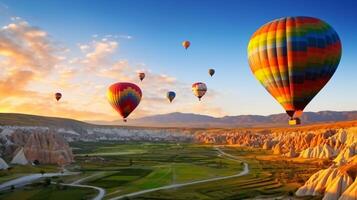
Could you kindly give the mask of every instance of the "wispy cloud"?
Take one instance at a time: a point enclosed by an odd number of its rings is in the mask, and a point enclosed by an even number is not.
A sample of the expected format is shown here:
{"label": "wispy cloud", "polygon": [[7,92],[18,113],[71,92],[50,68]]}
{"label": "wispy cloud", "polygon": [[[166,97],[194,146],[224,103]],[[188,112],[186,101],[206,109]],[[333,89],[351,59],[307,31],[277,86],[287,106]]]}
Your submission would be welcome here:
{"label": "wispy cloud", "polygon": [[[131,39],[130,35],[106,35],[102,38],[96,34],[89,38],[89,42],[77,44],[77,49],[71,49],[59,46],[59,44],[51,39],[49,33],[39,27],[33,26],[19,17],[12,17],[10,23],[3,26],[0,30],[0,107],[2,112],[15,112],[75,118],[82,120],[112,120],[121,118],[108,103],[105,95],[108,86],[115,82],[126,81],[136,83],[143,90],[143,97],[139,106],[130,117],[136,118],[148,115],[178,111],[185,112],[197,112],[206,114],[221,115],[225,112],[210,103],[199,103],[191,93],[191,84],[178,81],[175,77],[170,75],[154,72],[144,63],[133,63],[125,59],[117,59],[120,45],[118,38]],[[170,90],[174,90],[178,95],[174,102],[170,104],[166,98],[166,93]],[[60,102],[55,101],[53,96],[54,92],[62,92],[63,97]],[[138,72],[146,72],[146,77],[143,82],[139,82]],[[211,91],[203,98],[212,99],[216,98],[215,92]],[[71,52],[80,52],[75,55]],[[190,104],[187,99],[193,100]]]}

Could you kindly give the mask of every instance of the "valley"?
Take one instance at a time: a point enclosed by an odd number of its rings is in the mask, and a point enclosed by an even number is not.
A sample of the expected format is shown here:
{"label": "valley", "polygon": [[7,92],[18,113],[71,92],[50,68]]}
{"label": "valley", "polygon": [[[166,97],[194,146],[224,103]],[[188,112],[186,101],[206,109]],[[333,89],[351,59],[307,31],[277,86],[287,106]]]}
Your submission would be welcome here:
{"label": "valley", "polygon": [[[257,128],[211,129],[122,127],[118,126],[100,126],[60,119],[56,119],[56,126],[44,126],[23,125],[9,126],[1,126],[0,139],[1,160],[0,181],[0,198],[9,200],[26,199],[59,199],[62,195],[71,194],[65,200],[88,199],[190,199],[273,199],[334,199],[347,200],[355,198],[356,157],[357,137],[356,121],[317,124],[294,127]],[[332,198],[325,197],[332,194],[336,195]],[[43,124],[48,119],[43,118]]]}
{"label": "valley", "polygon": [[[278,156],[274,156],[268,151],[242,147],[202,145],[186,143],[137,143],[133,142],[122,143],[106,141],[104,142],[79,142],[69,143],[74,148],[75,162],[65,168],[69,170],[79,172],[79,174],[60,177],[53,177],[50,181],[69,184],[81,179],[80,184],[96,186],[106,190],[104,199],[113,199],[140,191],[176,184],[181,184],[201,180],[206,180],[235,175],[244,170],[244,162],[248,163],[249,173],[240,177],[233,177],[225,179],[203,182],[186,186],[178,187],[140,194],[129,197],[135,199],[153,198],[158,199],[175,199],[179,197],[183,199],[194,196],[198,199],[215,199],[219,196],[223,199],[236,196],[247,198],[261,195],[268,196],[287,196],[306,180],[312,173],[317,171],[320,166],[316,163],[307,162],[303,164],[288,160],[280,160]],[[12,192],[1,192],[0,199],[16,199],[22,194],[29,199],[37,199],[44,193],[41,189],[43,180],[42,180]],[[81,194],[85,191],[88,197],[97,193],[90,189],[81,189],[67,186],[65,190]],[[104,152],[111,151],[128,152],[117,155],[99,154]],[[56,196],[58,191],[52,191],[51,186],[46,186],[46,193]],[[275,158],[268,161],[263,160],[268,156]],[[77,199],[75,195],[66,199]],[[30,187],[32,194],[26,192]],[[24,169],[18,173],[25,173]],[[296,178],[296,173],[301,174]],[[222,190],[223,185],[226,189]]]}

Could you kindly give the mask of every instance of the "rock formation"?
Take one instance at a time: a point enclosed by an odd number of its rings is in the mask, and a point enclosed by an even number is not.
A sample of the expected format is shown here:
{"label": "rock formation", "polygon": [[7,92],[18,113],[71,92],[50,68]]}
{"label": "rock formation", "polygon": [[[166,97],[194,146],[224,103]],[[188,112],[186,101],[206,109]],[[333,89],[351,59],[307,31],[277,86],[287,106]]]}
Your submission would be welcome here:
{"label": "rock formation", "polygon": [[270,150],[272,147],[272,142],[270,141],[265,141],[262,147],[262,148],[266,150]]}
{"label": "rock formation", "polygon": [[64,165],[73,162],[73,155],[71,150],[68,144],[61,135],[57,134],[52,131],[48,129],[29,129],[25,130],[17,129],[10,133],[2,134],[2,145],[3,147],[0,153],[8,157],[12,158],[11,164],[19,164],[23,165],[31,163],[37,161],[41,164],[53,164]]}
{"label": "rock formation", "polygon": [[16,152],[15,150],[15,155],[12,160],[11,163],[12,164],[16,164],[25,165],[29,163],[29,162],[26,157],[24,153],[24,149],[23,148],[19,148]]}
{"label": "rock formation", "polygon": [[339,199],[340,200],[356,200],[357,198],[357,179],[355,179],[354,183],[349,186],[343,193]]}
{"label": "rock formation", "polygon": [[336,154],[335,150],[328,145],[326,144],[317,146],[313,147],[310,147],[306,149],[301,152],[299,157],[304,158],[317,158],[328,159],[333,157],[337,155]]}
{"label": "rock formation", "polygon": [[0,169],[2,170],[10,168],[9,167],[7,163],[1,158],[0,159]]}
{"label": "rock formation", "polygon": [[254,147],[259,147],[267,150],[271,149],[274,154],[279,155],[283,155],[289,157],[295,157],[299,155],[300,158],[313,159],[333,160],[335,164],[328,168],[319,171],[312,175],[306,183],[296,191],[296,196],[310,196],[323,195],[323,200],[357,200],[356,180],[357,168],[357,160],[356,156],[357,150],[357,127],[336,127],[328,128],[325,126],[316,128],[317,127],[308,128],[261,130],[257,131],[237,129],[235,130],[205,130],[197,133],[196,140],[204,143],[208,142],[218,144],[230,144]]}
{"label": "rock formation", "polygon": [[290,152],[285,153],[284,156],[291,158],[297,157],[299,155],[295,152],[295,148],[293,147],[291,147],[289,151]]}
{"label": "rock formation", "polygon": [[333,166],[327,169],[321,170],[311,176],[307,182],[295,192],[297,196],[314,196],[324,194],[323,200],[337,200],[342,198],[347,199],[351,199],[356,198],[357,190],[353,189],[357,186],[352,182],[356,182],[357,166],[357,155],[352,160],[344,165],[339,167]]}
{"label": "rock formation", "polygon": [[24,151],[27,159],[32,162],[36,160],[42,163],[48,163],[61,165],[68,164],[73,162],[73,156],[71,150],[65,140],[60,136],[51,132],[40,133],[36,132],[31,134],[27,142],[24,147]]}
{"label": "rock formation", "polygon": [[279,155],[282,154],[282,149],[280,144],[276,144],[272,149],[273,150],[273,154]]}
{"label": "rock formation", "polygon": [[340,151],[340,152],[334,160],[334,161],[337,165],[341,165],[349,161],[353,156],[357,154],[357,143],[354,143],[353,145],[347,146]]}

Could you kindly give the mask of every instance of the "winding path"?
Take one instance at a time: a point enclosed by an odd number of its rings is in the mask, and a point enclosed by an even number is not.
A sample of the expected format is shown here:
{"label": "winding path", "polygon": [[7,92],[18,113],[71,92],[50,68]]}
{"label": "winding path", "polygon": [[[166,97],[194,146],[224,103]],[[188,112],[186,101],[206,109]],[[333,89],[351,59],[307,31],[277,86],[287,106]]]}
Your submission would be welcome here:
{"label": "winding path", "polygon": [[[0,184],[0,191],[10,189],[11,186],[14,186],[16,188],[22,187],[26,185],[30,184],[42,178],[58,176],[63,176],[74,175],[79,174],[76,172],[67,172],[63,173],[47,173],[43,174],[43,175],[39,173],[37,174],[32,174],[28,175],[15,179],[9,181],[2,184]],[[92,199],[94,200],[102,200],[105,194],[105,190],[103,188],[87,185],[82,185],[79,183],[90,178],[100,175],[101,174],[94,174],[94,175],[86,177],[69,184],[66,184],[62,183],[62,185],[64,185],[74,187],[89,188],[94,189],[98,191],[98,195],[97,196]]]}
{"label": "winding path", "polygon": [[82,182],[97,176],[104,174],[104,172],[98,172],[100,173],[96,173],[90,176],[85,177],[81,179],[75,181],[69,184],[61,184],[64,185],[75,187],[88,188],[89,188],[97,190],[98,192],[97,196],[92,199],[93,200],[102,200],[104,197],[106,193],[105,189],[98,187],[89,185],[85,185],[79,184]]}
{"label": "winding path", "polygon": [[74,187],[89,188],[97,190],[98,192],[97,196],[92,199],[93,200],[102,200],[104,198],[105,194],[106,193],[104,189],[99,187],[89,185],[85,185],[70,183],[72,184],[61,184],[64,185]]}
{"label": "winding path", "polygon": [[65,172],[63,173],[46,173],[42,175],[41,173],[32,174],[28,175],[18,178],[8,181],[4,183],[0,184],[0,191],[9,189],[12,186],[16,187],[14,188],[22,187],[29,184],[42,178],[58,176],[62,176],[75,175],[79,173],[75,172]]}
{"label": "winding path", "polygon": [[[249,168],[247,163],[242,163],[244,164],[244,168],[243,171],[237,174],[228,176],[225,176],[213,178],[202,180],[194,181],[185,183],[168,185],[166,186],[156,188],[144,190],[123,195],[119,196],[109,199],[110,200],[116,200],[121,199],[127,197],[131,197],[136,196],[147,193],[161,190],[174,189],[186,186],[203,183],[214,181],[222,180],[227,179],[238,177],[245,175],[247,175],[249,172]],[[238,162],[241,162],[241,160],[237,158],[237,157],[230,154],[226,153],[217,147],[214,148],[219,152],[219,153],[228,157]]]}
{"label": "winding path", "polygon": [[[209,182],[227,179],[238,177],[249,174],[249,169],[248,164],[243,161],[244,166],[244,169],[240,173],[228,176],[217,177],[213,178],[195,181],[185,183],[168,185],[166,186],[150,189],[144,190],[123,195],[119,196],[109,199],[110,200],[116,200],[121,199],[125,197],[131,197],[136,196],[147,193],[162,190],[173,189],[191,185]],[[67,172],[63,173],[45,173],[44,175],[40,174],[31,174],[0,184],[0,191],[9,189],[12,185],[16,188],[24,186],[38,180],[42,178],[57,176],[61,176],[74,175],[78,174],[78,172]],[[104,198],[106,191],[102,188],[94,186],[88,185],[81,185],[80,183],[92,177],[100,175],[100,174],[94,174],[90,176],[80,179],[69,184],[61,184],[64,185],[71,186],[73,187],[90,188],[94,189],[98,191],[98,195],[92,199],[95,200],[100,200]],[[227,153],[223,151],[220,148],[216,147],[215,148],[220,154],[228,157],[232,160],[234,160],[238,162],[242,161],[237,157]]]}

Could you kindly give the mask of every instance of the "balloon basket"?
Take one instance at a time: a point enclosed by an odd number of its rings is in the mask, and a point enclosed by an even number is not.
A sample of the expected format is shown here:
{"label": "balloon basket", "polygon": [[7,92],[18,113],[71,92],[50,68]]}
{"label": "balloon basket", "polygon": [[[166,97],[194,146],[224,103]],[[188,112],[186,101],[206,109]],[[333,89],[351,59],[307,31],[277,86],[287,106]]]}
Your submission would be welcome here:
{"label": "balloon basket", "polygon": [[301,120],[299,118],[296,118],[289,120],[289,125],[293,125],[291,126],[296,125],[297,125],[301,124]]}

